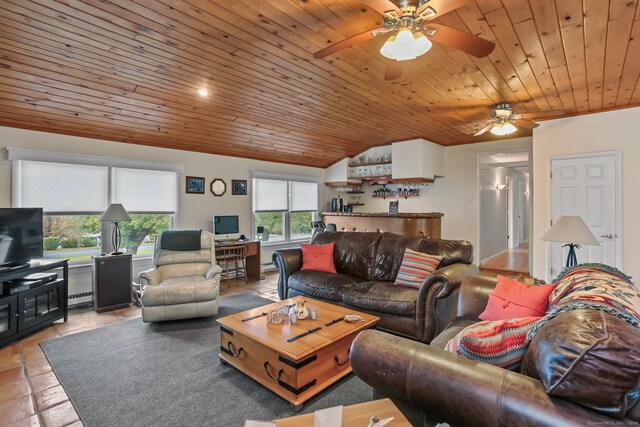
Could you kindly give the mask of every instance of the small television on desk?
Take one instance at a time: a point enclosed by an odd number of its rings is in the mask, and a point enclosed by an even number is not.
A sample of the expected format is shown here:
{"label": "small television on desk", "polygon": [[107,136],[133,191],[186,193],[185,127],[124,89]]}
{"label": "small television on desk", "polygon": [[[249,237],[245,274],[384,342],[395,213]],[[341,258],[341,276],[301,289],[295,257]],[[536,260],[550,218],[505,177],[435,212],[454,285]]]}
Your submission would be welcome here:
{"label": "small television on desk", "polygon": [[0,208],[0,271],[15,269],[28,266],[29,261],[43,257],[43,208]]}
{"label": "small television on desk", "polygon": [[224,240],[233,238],[236,239],[239,237],[239,217],[236,215],[228,215],[226,216],[214,216],[213,223],[214,234],[216,240]]}

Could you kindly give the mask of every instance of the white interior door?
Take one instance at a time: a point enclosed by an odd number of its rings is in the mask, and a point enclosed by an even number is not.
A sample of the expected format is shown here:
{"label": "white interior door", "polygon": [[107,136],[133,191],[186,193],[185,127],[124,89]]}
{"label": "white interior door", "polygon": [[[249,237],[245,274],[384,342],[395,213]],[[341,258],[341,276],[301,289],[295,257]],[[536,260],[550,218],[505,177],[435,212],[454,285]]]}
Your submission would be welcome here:
{"label": "white interior door", "polygon": [[[617,192],[617,162],[614,154],[564,159],[556,159],[551,161],[552,173],[552,221],[556,220],[563,215],[574,215],[581,216],[599,242],[600,246],[585,246],[577,250],[578,263],[597,262],[618,267],[621,266],[622,255],[617,243],[617,211],[619,204]],[[562,248],[562,243],[552,243],[550,256],[551,278],[555,277],[565,266],[568,248]]]}
{"label": "white interior door", "polygon": [[524,220],[524,200],[525,186],[522,178],[517,178],[517,186],[515,196],[516,200],[515,211],[517,222],[517,242],[516,247],[518,247],[525,241],[524,234],[525,227]]}

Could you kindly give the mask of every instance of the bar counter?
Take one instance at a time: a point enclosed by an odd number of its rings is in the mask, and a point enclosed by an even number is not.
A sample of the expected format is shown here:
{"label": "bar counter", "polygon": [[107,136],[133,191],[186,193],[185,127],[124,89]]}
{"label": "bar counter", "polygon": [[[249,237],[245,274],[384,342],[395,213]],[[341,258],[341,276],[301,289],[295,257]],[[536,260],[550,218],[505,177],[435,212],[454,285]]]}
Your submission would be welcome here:
{"label": "bar counter", "polygon": [[323,212],[322,215],[324,224],[335,224],[338,231],[364,231],[387,232],[403,235],[428,237],[431,238],[441,238],[441,218],[445,215],[439,212],[417,213],[405,213],[391,214],[383,212],[379,213],[365,212],[355,212],[351,213],[337,212]]}

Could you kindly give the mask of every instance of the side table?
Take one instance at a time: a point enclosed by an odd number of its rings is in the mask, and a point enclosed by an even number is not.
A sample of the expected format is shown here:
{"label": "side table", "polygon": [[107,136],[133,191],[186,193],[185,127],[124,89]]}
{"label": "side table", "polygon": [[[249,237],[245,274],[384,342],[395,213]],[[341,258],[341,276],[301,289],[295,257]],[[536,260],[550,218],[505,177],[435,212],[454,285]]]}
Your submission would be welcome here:
{"label": "side table", "polygon": [[[395,418],[384,427],[413,427],[410,423],[393,403],[390,399],[382,399],[344,407],[343,412],[342,427],[366,427],[369,423],[371,417],[376,415],[380,420],[391,417]],[[273,421],[277,427],[314,427],[314,413],[307,414],[279,419]]]}

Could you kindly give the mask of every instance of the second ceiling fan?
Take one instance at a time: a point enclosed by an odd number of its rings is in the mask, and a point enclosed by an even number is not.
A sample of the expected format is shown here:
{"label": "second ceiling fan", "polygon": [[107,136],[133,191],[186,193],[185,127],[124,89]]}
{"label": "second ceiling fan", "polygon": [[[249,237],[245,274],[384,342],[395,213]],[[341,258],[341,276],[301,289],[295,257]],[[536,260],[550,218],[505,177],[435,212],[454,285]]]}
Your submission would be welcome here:
{"label": "second ceiling fan", "polygon": [[489,55],[495,47],[495,43],[456,29],[440,24],[428,22],[475,0],[430,0],[426,2],[418,1],[402,1],[403,6],[398,6],[389,0],[360,0],[361,2],[382,14],[384,19],[384,26],[355,35],[319,51],[314,54],[314,58],[323,58],[355,44],[363,42],[381,34],[394,33],[387,41],[379,52],[389,60],[385,74],[385,80],[394,80],[402,75],[402,67],[403,61],[413,59],[427,52],[431,47],[433,41],[462,51],[477,57],[483,57]]}

